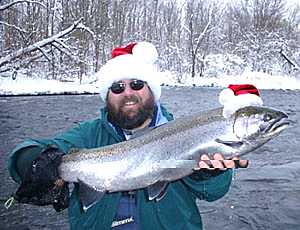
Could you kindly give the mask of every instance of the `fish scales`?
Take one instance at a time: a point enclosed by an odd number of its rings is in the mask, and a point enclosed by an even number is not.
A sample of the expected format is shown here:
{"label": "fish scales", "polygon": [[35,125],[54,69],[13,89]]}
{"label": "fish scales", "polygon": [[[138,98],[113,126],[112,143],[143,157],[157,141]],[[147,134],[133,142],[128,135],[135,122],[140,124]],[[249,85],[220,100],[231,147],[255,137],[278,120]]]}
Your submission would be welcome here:
{"label": "fish scales", "polygon": [[184,132],[189,129],[195,126],[199,126],[204,125],[211,122],[225,119],[222,116],[222,109],[218,108],[213,110],[199,113],[188,118],[185,117],[177,119],[176,122],[172,121],[160,127],[153,129],[149,135],[144,135],[144,136],[129,140],[125,143],[122,142],[108,146],[93,149],[89,149],[78,151],[76,150],[70,154],[64,156],[64,161],[82,159],[84,156],[84,159],[92,159],[96,156],[98,157],[105,156],[109,156],[115,154],[119,154],[125,151],[127,151],[131,148],[135,148],[152,142],[156,140],[163,139],[167,137],[171,136],[179,132]]}

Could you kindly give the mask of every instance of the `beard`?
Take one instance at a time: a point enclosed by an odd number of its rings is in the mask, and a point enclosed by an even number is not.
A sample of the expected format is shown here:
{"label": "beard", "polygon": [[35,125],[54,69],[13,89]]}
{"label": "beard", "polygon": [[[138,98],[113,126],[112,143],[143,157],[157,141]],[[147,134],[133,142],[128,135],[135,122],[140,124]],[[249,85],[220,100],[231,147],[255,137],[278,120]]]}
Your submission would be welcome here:
{"label": "beard", "polygon": [[[111,123],[118,126],[123,129],[128,129],[128,130],[136,128],[141,126],[148,118],[152,119],[155,107],[154,97],[152,96],[151,96],[143,102],[139,97],[133,95],[129,97],[124,97],[124,99],[120,102],[119,106],[113,105],[109,100],[107,101],[108,119]],[[136,109],[124,109],[125,105],[128,102],[134,102],[139,104],[139,107]]]}

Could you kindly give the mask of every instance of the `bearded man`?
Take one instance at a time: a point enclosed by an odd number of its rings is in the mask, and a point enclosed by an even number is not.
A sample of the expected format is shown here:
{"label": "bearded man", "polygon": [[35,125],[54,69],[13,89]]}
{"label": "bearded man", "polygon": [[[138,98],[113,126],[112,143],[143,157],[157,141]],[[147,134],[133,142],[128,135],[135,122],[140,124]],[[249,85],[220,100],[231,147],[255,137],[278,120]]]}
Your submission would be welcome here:
{"label": "bearded man", "polygon": [[[76,127],[51,139],[43,140],[33,140],[27,141],[17,147],[10,156],[9,165],[10,174],[15,181],[19,182],[33,180],[40,183],[41,191],[48,191],[56,187],[51,181],[57,174],[57,159],[63,154],[73,154],[69,151],[74,148],[94,148],[109,145],[130,139],[135,133],[143,132],[150,128],[164,124],[174,118],[159,102],[161,94],[161,75],[155,64],[158,56],[156,48],[149,42],[140,42],[116,48],[112,52],[112,58],[100,70],[97,74],[99,79],[100,95],[106,104],[101,110],[101,117],[81,123]],[[226,194],[231,184],[232,174],[231,168],[235,165],[235,161],[219,161],[224,159],[220,153],[213,156],[203,155],[199,161],[199,169],[189,176],[177,181],[170,183],[165,195],[160,201],[150,201],[143,189],[131,191],[108,193],[99,201],[90,207],[84,207],[80,200],[79,185],[75,183],[72,193],[65,205],[57,204],[53,205],[56,210],[60,211],[68,206],[70,226],[72,230],[92,229],[96,230],[121,229],[159,230],[170,229],[198,230],[202,228],[201,217],[196,203],[196,199],[211,201],[217,200]],[[212,160],[209,164],[207,160]]]}

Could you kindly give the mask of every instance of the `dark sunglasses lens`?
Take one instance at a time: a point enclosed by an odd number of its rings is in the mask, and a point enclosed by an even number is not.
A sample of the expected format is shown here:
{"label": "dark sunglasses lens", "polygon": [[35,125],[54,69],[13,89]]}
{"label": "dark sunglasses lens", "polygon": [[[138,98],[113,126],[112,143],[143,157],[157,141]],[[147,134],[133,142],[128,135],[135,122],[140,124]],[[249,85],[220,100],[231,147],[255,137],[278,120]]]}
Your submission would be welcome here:
{"label": "dark sunglasses lens", "polygon": [[134,81],[130,82],[130,85],[131,89],[136,90],[141,90],[144,86],[144,81],[140,80],[132,80]]}
{"label": "dark sunglasses lens", "polygon": [[121,82],[115,82],[115,84],[114,82],[110,88],[113,93],[118,94],[122,93],[125,89],[125,84]]}

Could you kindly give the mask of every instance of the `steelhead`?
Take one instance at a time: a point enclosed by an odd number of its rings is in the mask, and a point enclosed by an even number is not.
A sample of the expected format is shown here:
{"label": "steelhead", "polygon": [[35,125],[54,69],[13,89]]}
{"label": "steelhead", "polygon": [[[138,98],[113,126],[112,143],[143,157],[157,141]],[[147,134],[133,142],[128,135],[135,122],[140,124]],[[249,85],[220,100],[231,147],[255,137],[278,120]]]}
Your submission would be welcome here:
{"label": "steelhead", "polygon": [[237,155],[242,156],[253,151],[281,133],[289,125],[288,116],[280,111],[265,107],[248,106],[238,110],[227,120],[222,115],[222,108],[206,111],[190,116],[180,118],[146,132],[127,141],[99,148],[75,150],[69,154],[63,156],[59,169],[59,175],[65,181],[79,183],[79,195],[85,209],[101,199],[104,194],[119,191],[126,191],[147,188],[149,200],[161,200],[166,191],[168,183],[180,179],[193,173],[202,154],[222,153],[228,159]]}

